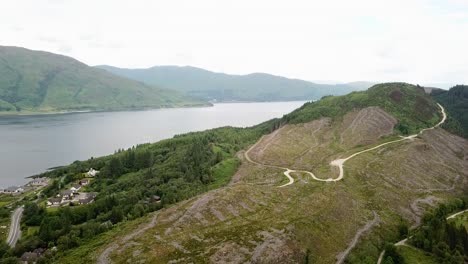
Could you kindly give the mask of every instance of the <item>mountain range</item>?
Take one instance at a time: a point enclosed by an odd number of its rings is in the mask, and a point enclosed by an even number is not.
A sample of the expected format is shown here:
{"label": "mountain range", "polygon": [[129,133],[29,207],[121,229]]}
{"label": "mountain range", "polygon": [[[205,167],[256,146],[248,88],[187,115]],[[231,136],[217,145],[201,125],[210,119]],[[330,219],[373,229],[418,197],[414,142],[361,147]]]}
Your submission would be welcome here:
{"label": "mountain range", "polygon": [[17,47],[0,46],[0,113],[8,114],[89,110],[114,110],[186,106],[206,104],[205,102],[191,98],[174,91],[159,88],[114,75],[104,70],[91,67],[72,58],[47,52],[30,50]]}
{"label": "mountain range", "polygon": [[264,73],[255,73],[244,75],[231,75],[223,73],[218,73],[194,67],[187,66],[183,67],[175,66],[157,66],[145,69],[130,69],[120,68],[104,65],[96,66],[96,67],[124,77],[143,82],[144,83],[182,92],[193,97],[203,100],[216,101],[281,101],[304,100],[317,100],[326,95],[342,95],[357,90],[363,90],[369,88],[374,83],[366,82],[356,82],[345,84],[319,84],[297,79],[291,79]]}

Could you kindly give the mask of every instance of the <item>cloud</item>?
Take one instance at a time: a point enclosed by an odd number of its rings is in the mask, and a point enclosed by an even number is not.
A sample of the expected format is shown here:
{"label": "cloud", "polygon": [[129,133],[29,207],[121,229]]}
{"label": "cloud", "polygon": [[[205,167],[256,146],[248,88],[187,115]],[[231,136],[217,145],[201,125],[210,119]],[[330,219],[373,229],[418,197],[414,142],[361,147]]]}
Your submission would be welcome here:
{"label": "cloud", "polygon": [[4,0],[2,4],[2,15],[0,19],[1,44],[22,46],[34,49],[40,49],[71,55],[90,65],[107,64],[124,67],[147,67],[166,64],[179,65],[190,65],[237,74],[264,72],[309,80],[320,79],[343,81],[366,80],[372,81],[397,80],[419,83],[430,82],[450,82],[451,77],[468,83],[468,35],[463,33],[468,29],[468,2],[460,0],[438,1],[434,0],[390,1],[380,0],[330,1],[306,0],[278,1],[265,0],[247,1],[209,0],[187,1],[178,0],[164,1],[136,0],[64,1]]}

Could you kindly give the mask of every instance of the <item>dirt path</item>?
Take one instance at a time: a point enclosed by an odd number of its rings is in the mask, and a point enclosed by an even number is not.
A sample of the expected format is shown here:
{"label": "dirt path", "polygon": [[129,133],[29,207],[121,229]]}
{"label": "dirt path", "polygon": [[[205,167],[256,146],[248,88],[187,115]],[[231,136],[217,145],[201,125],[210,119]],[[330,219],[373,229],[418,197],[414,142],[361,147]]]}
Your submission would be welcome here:
{"label": "dirt path", "polygon": [[266,167],[281,169],[285,170],[284,175],[288,178],[289,182],[286,184],[279,186],[280,187],[288,186],[294,183],[294,179],[289,174],[293,172],[305,173],[310,175],[314,180],[324,182],[336,182],[342,180],[344,176],[344,169],[343,167],[345,162],[359,155],[382,147],[391,144],[407,140],[411,140],[422,134],[425,131],[434,129],[438,127],[445,122],[447,116],[445,110],[441,104],[437,104],[439,107],[443,116],[440,122],[434,126],[430,128],[422,129],[419,133],[412,135],[404,137],[400,139],[383,143],[374,147],[357,152],[351,155],[346,158],[333,160],[330,164],[332,166],[338,167],[339,171],[339,174],[337,178],[330,178],[324,179],[316,177],[313,173],[309,171],[299,170],[295,170],[288,168],[279,166],[264,164],[258,162],[253,160],[249,156],[249,152],[257,146],[262,140],[264,136],[251,147],[244,153],[245,159],[254,164]]}
{"label": "dirt path", "polygon": [[366,223],[366,225],[357,231],[354,237],[351,242],[346,249],[342,252],[338,254],[336,263],[339,264],[343,263],[345,259],[353,248],[355,247],[359,240],[362,235],[367,232],[374,226],[380,222],[380,218],[378,214],[374,211],[373,212],[374,218],[370,221]]}

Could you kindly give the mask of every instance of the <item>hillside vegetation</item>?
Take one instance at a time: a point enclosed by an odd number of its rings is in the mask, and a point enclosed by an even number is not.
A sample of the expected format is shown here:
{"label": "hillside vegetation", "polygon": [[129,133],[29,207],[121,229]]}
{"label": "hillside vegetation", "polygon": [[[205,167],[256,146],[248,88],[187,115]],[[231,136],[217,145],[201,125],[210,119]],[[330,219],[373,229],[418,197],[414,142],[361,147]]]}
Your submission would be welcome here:
{"label": "hillside vegetation", "polygon": [[[348,263],[375,263],[385,244],[401,240],[401,230],[418,225],[425,210],[440,201],[460,196],[467,189],[468,142],[439,128],[425,132],[417,138],[398,142],[361,155],[346,163],[346,172],[342,181],[331,183],[318,182],[301,173],[293,173],[294,184],[278,189],[286,181],[282,168],[260,165],[267,164],[314,171],[319,178],[336,177],[338,172],[328,165],[331,161],[392,139],[403,133],[408,133],[436,124],[441,118],[437,104],[418,87],[401,83],[375,85],[369,91],[334,97],[327,97],[317,102],[307,104],[280,119],[272,120],[250,128],[222,128],[177,136],[157,143],[143,145],[108,156],[75,163],[44,174],[54,179],[54,184],[42,192],[46,196],[54,195],[62,184],[76,180],[91,166],[101,171],[87,190],[100,193],[93,204],[42,212],[34,222],[26,217],[23,223],[39,229],[37,233],[24,237],[15,250],[5,253],[18,256],[37,247],[58,247],[60,251],[47,257],[47,261],[58,263],[134,263],[138,261],[149,263],[185,262],[206,263],[334,263],[338,260]],[[249,156],[258,163],[248,162],[242,152],[257,141]],[[161,203],[151,202],[155,194],[161,197]]]}
{"label": "hillside vegetation", "polygon": [[103,70],[90,67],[72,58],[46,52],[28,50],[23,48],[0,46],[0,113],[47,112],[86,110],[113,110],[147,108],[169,107],[201,104],[202,101],[191,99],[176,92],[153,87],[115,75]]}
{"label": "hillside vegetation", "polygon": [[256,73],[245,75],[230,75],[222,73],[217,73],[193,67],[159,66],[146,69],[126,69],[103,65],[97,67],[107,70],[112,73],[149,84],[183,92],[194,97],[206,100],[229,101],[280,101],[303,100],[317,100],[321,97],[327,95],[339,95],[346,94],[352,91],[366,89],[371,86],[371,83],[365,82],[356,82],[348,84],[338,84],[334,85],[318,84],[306,81],[295,79],[290,79],[263,73]]}
{"label": "hillside vegetation", "polygon": [[448,91],[440,90],[436,90],[432,92],[433,97],[440,103],[445,107],[452,117],[452,120],[444,127],[450,131],[465,137],[468,137],[468,86],[464,85],[457,85],[452,88]]}

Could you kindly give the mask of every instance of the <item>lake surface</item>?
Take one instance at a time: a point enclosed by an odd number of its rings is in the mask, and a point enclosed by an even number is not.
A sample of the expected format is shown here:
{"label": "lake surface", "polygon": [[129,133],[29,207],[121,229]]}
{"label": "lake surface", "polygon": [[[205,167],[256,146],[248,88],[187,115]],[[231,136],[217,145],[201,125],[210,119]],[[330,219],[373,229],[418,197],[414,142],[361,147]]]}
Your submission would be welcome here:
{"label": "lake surface", "polygon": [[26,177],[42,172],[49,168],[68,164],[76,160],[83,160],[109,154],[120,148],[127,148],[137,144],[153,142],[172,137],[175,135],[193,131],[199,131],[224,126],[235,126],[242,127],[251,126],[275,117],[279,117],[301,106],[305,102],[276,102],[272,103],[235,103],[217,104],[212,107],[162,109],[143,111],[109,112],[85,113],[27,116],[0,116],[0,189],[13,185],[20,185],[27,182]]}

